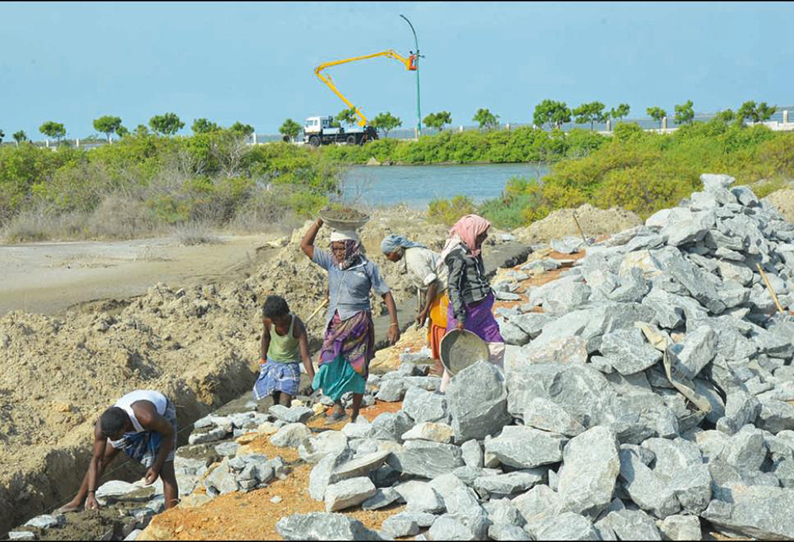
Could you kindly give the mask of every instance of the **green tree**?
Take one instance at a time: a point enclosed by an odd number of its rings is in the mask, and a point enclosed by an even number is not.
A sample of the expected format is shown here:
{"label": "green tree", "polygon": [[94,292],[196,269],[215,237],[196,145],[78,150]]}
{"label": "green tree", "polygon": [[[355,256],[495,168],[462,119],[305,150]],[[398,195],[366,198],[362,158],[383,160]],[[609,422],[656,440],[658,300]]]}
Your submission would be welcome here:
{"label": "green tree", "polygon": [[400,118],[394,116],[389,112],[384,113],[379,113],[370,124],[373,128],[384,132],[384,137],[388,137],[388,132],[396,128],[402,126],[402,122]]}
{"label": "green tree", "polygon": [[452,118],[450,113],[446,111],[441,111],[441,112],[429,114],[429,115],[425,117],[423,121],[425,125],[436,130],[443,131],[444,125],[452,123]]}
{"label": "green tree", "polygon": [[255,130],[252,126],[247,124],[243,124],[238,121],[236,121],[229,129],[230,132],[241,135],[247,137],[251,136]]}
{"label": "green tree", "polygon": [[216,132],[220,131],[221,127],[217,123],[212,122],[205,118],[198,118],[200,119],[195,119],[191,127],[194,134],[202,134]]}
{"label": "green tree", "polygon": [[607,118],[606,114],[604,112],[605,105],[597,101],[581,105],[572,111],[572,114],[576,116],[576,122],[580,124],[590,123],[591,132],[593,130],[595,122],[605,122]]}
{"label": "green tree", "polygon": [[720,111],[716,114],[715,119],[727,124],[734,120],[736,117],[736,115],[732,109],[725,109],[727,110]]}
{"label": "green tree", "polygon": [[486,108],[482,108],[478,109],[473,118],[473,121],[477,122],[480,128],[480,129],[484,129],[489,130],[498,126],[498,122],[499,116],[492,113]]}
{"label": "green tree", "polygon": [[628,116],[629,112],[630,112],[630,108],[629,104],[620,104],[615,108],[611,108],[609,113],[610,117],[619,121]]}
{"label": "green tree", "polygon": [[173,135],[185,126],[185,125],[176,114],[170,112],[163,115],[157,115],[152,117],[149,122],[149,126],[157,133],[169,136]]}
{"label": "green tree", "polygon": [[546,99],[536,106],[534,112],[533,121],[536,126],[541,127],[548,124],[550,129],[559,128],[565,123],[570,122],[572,113],[565,102],[558,102],[550,99]]}
{"label": "green tree", "polygon": [[120,125],[116,131],[117,135],[122,138],[126,136],[130,133],[128,129],[124,126]]}
{"label": "green tree", "polygon": [[280,133],[288,137],[293,142],[302,129],[302,126],[297,122],[290,118],[287,118],[284,122],[279,129]]}
{"label": "green tree", "polygon": [[122,122],[121,118],[112,116],[105,115],[93,121],[93,126],[97,131],[105,134],[110,144],[111,141],[111,135],[118,132]]}
{"label": "green tree", "polygon": [[744,124],[745,121],[751,121],[754,123],[763,122],[770,119],[776,110],[776,106],[770,106],[763,102],[757,104],[753,101],[744,102],[736,114],[736,123],[740,125]]}
{"label": "green tree", "polygon": [[756,111],[756,116],[759,122],[763,122],[769,120],[776,111],[777,107],[773,105],[771,106],[767,105],[764,101],[758,104]]}
{"label": "green tree", "polygon": [[340,123],[344,123],[350,126],[354,126],[358,120],[355,108],[350,108],[342,111],[336,116],[334,120]]}
{"label": "green tree", "polygon": [[133,133],[136,137],[144,137],[149,135],[150,133],[148,127],[142,124],[138,124]]}
{"label": "green tree", "polygon": [[27,137],[26,133],[22,130],[19,131],[13,134],[13,138],[16,142],[16,143],[18,147],[21,142],[27,141]]}
{"label": "green tree", "polygon": [[39,129],[41,133],[49,138],[54,138],[60,141],[66,134],[65,126],[61,123],[57,123],[53,121],[47,121],[41,125]]}
{"label": "green tree", "polygon": [[667,116],[667,112],[663,109],[659,107],[650,107],[646,109],[646,113],[653,119],[660,123],[660,127],[661,129],[662,119]]}
{"label": "green tree", "polygon": [[679,125],[692,123],[694,118],[694,113],[693,104],[692,100],[688,100],[686,103],[674,106],[675,110],[674,119],[675,123]]}

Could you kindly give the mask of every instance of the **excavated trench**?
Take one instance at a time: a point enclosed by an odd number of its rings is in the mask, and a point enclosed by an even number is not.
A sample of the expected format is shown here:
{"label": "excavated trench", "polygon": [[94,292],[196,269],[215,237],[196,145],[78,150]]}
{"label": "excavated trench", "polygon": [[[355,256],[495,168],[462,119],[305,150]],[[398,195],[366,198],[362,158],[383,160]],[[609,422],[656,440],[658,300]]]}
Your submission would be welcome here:
{"label": "excavated trench", "polygon": [[[0,538],[5,538],[10,530],[41,514],[51,513],[70,499],[78,489],[90,459],[91,450],[89,442],[90,424],[86,421],[70,433],[69,443],[52,447],[36,467],[15,475],[8,484],[0,485]],[[227,404],[232,408],[235,403],[248,401],[256,375],[242,354],[199,376],[188,374],[181,378],[167,378],[168,382],[160,388],[177,404],[179,433],[178,446],[186,444],[194,421]],[[121,535],[130,530],[118,516],[118,511],[104,510],[96,518],[72,513],[66,526],[48,531],[36,531],[39,539],[122,539]],[[508,242],[489,247],[484,254],[486,268],[492,276],[499,267],[513,266],[526,260],[531,251],[529,246]],[[141,466],[120,457],[100,483],[113,479],[131,482],[141,478],[144,472]],[[412,325],[416,307],[416,299],[409,299],[397,304],[398,315],[403,331]],[[374,318],[377,350],[387,346],[386,333],[390,324],[388,314],[383,314]],[[319,340],[314,338],[312,348],[319,346]],[[135,302],[126,309],[135,309]],[[5,438],[0,433],[0,444]]]}

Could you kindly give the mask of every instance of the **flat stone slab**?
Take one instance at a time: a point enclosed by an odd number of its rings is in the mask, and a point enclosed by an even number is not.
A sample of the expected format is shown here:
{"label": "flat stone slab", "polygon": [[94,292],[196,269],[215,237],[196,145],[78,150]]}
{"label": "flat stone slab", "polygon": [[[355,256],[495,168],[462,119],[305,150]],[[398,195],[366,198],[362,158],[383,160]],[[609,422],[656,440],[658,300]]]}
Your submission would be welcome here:
{"label": "flat stone slab", "polygon": [[299,406],[286,407],[282,405],[273,405],[268,410],[269,414],[287,423],[305,423],[315,414],[311,408]]}
{"label": "flat stone slab", "polygon": [[565,437],[523,426],[506,426],[498,437],[485,441],[485,452],[493,454],[501,463],[520,469],[532,468],[561,461],[563,447],[566,441]]}
{"label": "flat stone slab", "polygon": [[381,467],[391,455],[391,451],[379,451],[359,457],[358,457],[340,465],[333,470],[329,479],[330,483],[333,483],[350,478],[365,476],[371,472]]}
{"label": "flat stone slab", "polygon": [[58,515],[41,515],[33,518],[24,524],[24,527],[33,527],[45,530],[52,528],[59,527],[66,523],[64,515],[60,514]]}
{"label": "flat stone slab", "polygon": [[277,531],[285,540],[306,540],[319,541],[323,540],[346,541],[365,541],[382,540],[383,538],[377,533],[366,528],[362,523],[343,514],[314,512],[307,514],[297,514],[280,519],[275,526]]}
{"label": "flat stone slab", "polygon": [[528,490],[537,484],[543,482],[546,477],[546,469],[540,468],[502,474],[478,477],[474,482],[474,487],[481,495],[484,493],[505,496],[511,496],[518,493],[522,493]]}
{"label": "flat stone slab", "polygon": [[424,422],[415,426],[409,431],[402,435],[403,441],[416,440],[424,440],[441,443],[452,443],[454,439],[454,432],[452,427],[446,424],[431,422]]}
{"label": "flat stone slab", "polygon": [[326,488],[325,495],[326,512],[333,512],[359,505],[376,494],[377,489],[368,477],[358,477],[344,480],[330,485]]}

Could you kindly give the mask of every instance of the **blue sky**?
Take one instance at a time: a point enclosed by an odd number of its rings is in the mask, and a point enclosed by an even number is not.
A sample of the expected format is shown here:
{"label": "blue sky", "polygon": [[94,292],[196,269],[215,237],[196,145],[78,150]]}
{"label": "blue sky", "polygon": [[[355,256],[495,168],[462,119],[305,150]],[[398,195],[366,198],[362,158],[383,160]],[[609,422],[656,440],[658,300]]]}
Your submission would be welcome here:
{"label": "blue sky", "polygon": [[[345,105],[314,77],[313,68],[322,62],[391,49],[406,55],[414,46],[413,37],[400,12],[413,20],[425,58],[420,61],[422,115],[439,110],[450,110],[454,124],[469,124],[476,109],[486,107],[508,122],[530,122],[535,104],[546,98],[566,101],[570,107],[596,99],[610,106],[629,102],[633,117],[645,116],[645,108],[658,105],[672,112],[674,105],[692,99],[698,113],[736,107],[747,99],[794,106],[794,3],[374,3],[0,3],[0,125],[7,137],[21,128],[32,138],[41,139],[38,128],[47,119],[65,123],[69,138],[93,135],[92,119],[105,114],[119,115],[129,129],[169,110],[180,115],[188,130],[194,118],[205,117],[226,126],[237,120],[253,125],[260,134],[273,134],[288,116],[302,123],[306,116],[338,113]],[[416,124],[416,76],[391,59],[379,58],[330,69],[341,91],[371,117],[386,110],[401,118],[405,128]]]}

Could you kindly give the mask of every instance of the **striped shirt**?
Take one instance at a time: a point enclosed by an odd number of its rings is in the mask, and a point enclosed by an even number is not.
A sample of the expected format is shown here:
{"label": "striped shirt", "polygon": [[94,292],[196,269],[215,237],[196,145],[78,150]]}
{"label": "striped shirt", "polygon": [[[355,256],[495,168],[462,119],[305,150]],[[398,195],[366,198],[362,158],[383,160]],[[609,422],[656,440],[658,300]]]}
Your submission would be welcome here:
{"label": "striped shirt", "polygon": [[448,285],[448,293],[451,305],[454,311],[455,319],[460,322],[465,322],[466,314],[466,307],[474,304],[486,298],[491,292],[490,283],[486,276],[482,256],[472,257],[471,252],[467,247],[460,245],[449,253],[444,260],[449,270]]}

